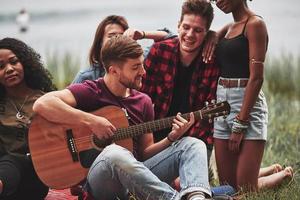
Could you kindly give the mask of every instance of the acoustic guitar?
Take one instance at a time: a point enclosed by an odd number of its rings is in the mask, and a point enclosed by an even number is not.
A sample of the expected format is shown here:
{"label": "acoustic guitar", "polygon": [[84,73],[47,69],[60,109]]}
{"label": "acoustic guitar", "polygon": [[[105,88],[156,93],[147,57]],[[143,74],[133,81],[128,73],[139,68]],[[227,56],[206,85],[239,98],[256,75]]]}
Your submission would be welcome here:
{"label": "acoustic guitar", "polygon": [[[107,106],[90,113],[107,118],[117,129],[117,130],[111,139],[99,139],[86,127],[79,126],[70,127],[66,127],[60,124],[56,124],[48,121],[39,115],[35,115],[30,126],[28,136],[30,153],[36,173],[43,182],[51,188],[58,189],[68,188],[77,184],[85,178],[91,164],[104,147],[112,143],[120,145],[132,151],[133,147],[132,137],[152,132],[171,127],[174,117],[170,117],[130,126],[128,124],[126,112],[119,107],[113,106]],[[208,105],[202,109],[194,112],[195,118],[197,120],[207,119],[211,122],[214,117],[227,115],[231,111],[228,102],[220,102],[220,103]],[[189,112],[182,115],[185,119],[189,119]]]}

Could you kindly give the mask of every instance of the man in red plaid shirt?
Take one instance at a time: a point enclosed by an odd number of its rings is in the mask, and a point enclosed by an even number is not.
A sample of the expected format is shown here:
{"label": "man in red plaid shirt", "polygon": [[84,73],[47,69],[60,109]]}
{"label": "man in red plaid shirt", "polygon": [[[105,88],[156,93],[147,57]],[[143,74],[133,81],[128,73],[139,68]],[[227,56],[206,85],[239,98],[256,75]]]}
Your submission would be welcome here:
{"label": "man in red plaid shirt", "polygon": [[[215,98],[219,70],[214,63],[207,63],[203,62],[202,53],[203,43],[211,24],[213,17],[213,9],[210,3],[204,0],[188,0],[183,3],[181,16],[178,27],[178,37],[174,37],[154,44],[144,62],[146,73],[145,77],[143,81],[142,91],[148,94],[151,98],[154,104],[155,114],[155,118],[158,119],[176,115],[178,112],[183,113],[199,110],[205,106],[205,101],[209,102]],[[208,154],[210,158],[213,142],[212,131],[213,125],[207,121],[202,121],[195,124],[186,134],[203,140],[207,144]],[[170,130],[164,130],[154,134],[155,140],[158,141],[166,137]]]}

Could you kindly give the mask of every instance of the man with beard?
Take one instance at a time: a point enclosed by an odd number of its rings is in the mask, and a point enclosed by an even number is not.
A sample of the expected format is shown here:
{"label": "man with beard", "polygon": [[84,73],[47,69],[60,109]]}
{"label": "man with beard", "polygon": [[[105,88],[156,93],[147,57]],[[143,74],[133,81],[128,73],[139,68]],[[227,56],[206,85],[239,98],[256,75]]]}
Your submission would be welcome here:
{"label": "man with beard", "polygon": [[[152,133],[141,134],[133,137],[133,153],[118,144],[111,144],[105,147],[101,153],[96,157],[91,166],[87,178],[86,190],[96,199],[126,199],[128,191],[139,199],[176,199],[199,200],[212,196],[208,181],[206,149],[204,142],[191,137],[180,138],[193,124],[195,120],[192,112],[187,120],[178,113],[172,122],[172,129],[166,138],[154,144]],[[142,87],[142,77],[145,73],[143,62],[143,51],[140,45],[134,40],[122,35],[113,38],[105,43],[101,51],[101,56],[106,72],[103,78],[78,84],[74,84],[63,90],[49,93],[38,99],[33,106],[34,111],[49,121],[71,128],[80,125],[85,127],[99,139],[111,139],[118,134],[116,127],[121,122],[111,123],[107,118],[89,113],[91,111],[113,105],[122,108],[126,113],[129,125],[133,125],[153,120],[154,114],[151,100],[146,94],[136,91]],[[179,193],[169,185],[179,175],[182,189]],[[110,113],[113,117],[117,113]]]}

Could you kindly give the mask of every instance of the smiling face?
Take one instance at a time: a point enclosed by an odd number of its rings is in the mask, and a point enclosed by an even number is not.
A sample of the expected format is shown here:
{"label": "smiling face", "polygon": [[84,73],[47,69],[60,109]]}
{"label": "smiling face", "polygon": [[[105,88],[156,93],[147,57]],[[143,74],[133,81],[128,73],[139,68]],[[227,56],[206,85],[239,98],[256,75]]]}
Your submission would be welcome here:
{"label": "smiling face", "polygon": [[192,53],[199,50],[202,43],[206,35],[207,31],[206,27],[207,24],[206,19],[198,15],[190,14],[185,14],[182,20],[179,24],[178,30],[179,36],[180,47],[180,51],[183,51],[187,53]]}
{"label": "smiling face", "polygon": [[14,87],[24,82],[24,70],[23,66],[20,62],[16,55],[10,50],[6,49],[0,49],[0,82],[5,88],[9,88]]}

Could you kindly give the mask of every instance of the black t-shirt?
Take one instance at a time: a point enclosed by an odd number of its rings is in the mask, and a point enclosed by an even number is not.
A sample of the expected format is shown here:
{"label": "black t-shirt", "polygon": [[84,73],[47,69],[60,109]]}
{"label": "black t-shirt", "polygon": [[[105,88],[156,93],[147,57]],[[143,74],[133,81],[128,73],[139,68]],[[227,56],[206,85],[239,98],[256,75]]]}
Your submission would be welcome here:
{"label": "black t-shirt", "polygon": [[[177,73],[176,71],[175,81],[172,99],[170,107],[168,113],[166,117],[173,116],[174,116],[179,112],[183,114],[192,111],[190,110],[189,101],[190,91],[190,87],[192,76],[195,66],[194,64],[195,60],[188,66],[183,65],[185,64],[180,63],[178,64]],[[154,134],[155,142],[159,141],[166,137],[171,130],[171,128],[169,128],[159,131]]]}

